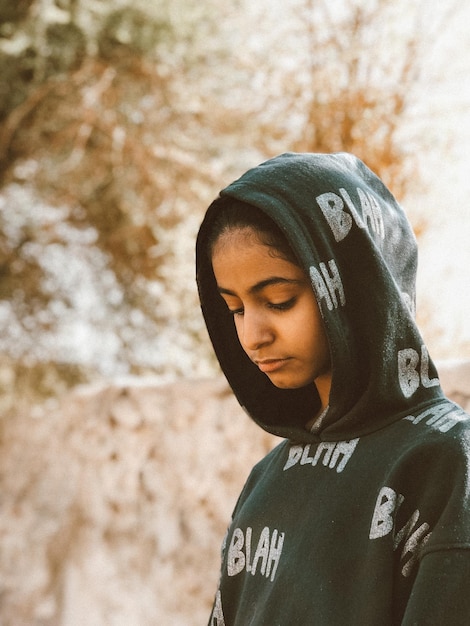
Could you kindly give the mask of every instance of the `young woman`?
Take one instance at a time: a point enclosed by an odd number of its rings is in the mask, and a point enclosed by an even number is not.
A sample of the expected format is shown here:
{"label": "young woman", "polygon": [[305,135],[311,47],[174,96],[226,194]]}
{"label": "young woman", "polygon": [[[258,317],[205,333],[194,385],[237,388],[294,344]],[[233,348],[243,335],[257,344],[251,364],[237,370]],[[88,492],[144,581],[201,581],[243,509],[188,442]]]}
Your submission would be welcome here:
{"label": "young woman", "polygon": [[253,469],[238,501],[224,542],[221,576],[210,621],[211,626],[283,626],[311,624],[323,626],[470,625],[470,444],[469,415],[443,396],[437,374],[414,320],[416,243],[405,214],[386,187],[361,161],[348,154],[321,155],[288,153],[261,164],[224,189],[207,211],[197,240],[197,278],[203,314],[218,360],[239,402],[260,427],[284,440]]}

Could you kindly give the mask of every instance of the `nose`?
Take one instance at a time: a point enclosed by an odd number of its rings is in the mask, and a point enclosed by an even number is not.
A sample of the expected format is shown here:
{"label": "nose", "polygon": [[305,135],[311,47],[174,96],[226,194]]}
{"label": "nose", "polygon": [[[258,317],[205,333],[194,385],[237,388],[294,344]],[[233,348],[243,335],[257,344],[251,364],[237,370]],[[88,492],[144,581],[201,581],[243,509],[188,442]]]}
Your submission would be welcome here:
{"label": "nose", "polygon": [[245,307],[244,314],[237,323],[237,330],[240,341],[245,351],[252,352],[272,343],[274,339],[274,330],[264,314],[258,311],[251,311]]}

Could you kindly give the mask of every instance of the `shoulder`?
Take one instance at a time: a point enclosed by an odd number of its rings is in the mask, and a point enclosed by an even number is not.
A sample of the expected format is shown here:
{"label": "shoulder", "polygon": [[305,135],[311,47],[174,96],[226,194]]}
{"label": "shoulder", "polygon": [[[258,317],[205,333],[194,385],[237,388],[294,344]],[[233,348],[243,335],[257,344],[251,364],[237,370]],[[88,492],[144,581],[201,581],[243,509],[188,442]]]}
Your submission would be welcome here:
{"label": "shoulder", "polygon": [[279,463],[282,462],[285,457],[286,453],[286,448],[288,448],[290,444],[289,440],[284,439],[279,443],[259,461],[255,465],[252,470],[251,475],[259,475],[263,474],[271,469]]}
{"label": "shoulder", "polygon": [[254,465],[245,484],[242,492],[242,496],[251,490],[254,486],[258,482],[269,475],[273,474],[276,470],[279,464],[281,464],[285,458],[286,453],[285,450],[288,444],[288,440],[283,440]]}
{"label": "shoulder", "polygon": [[470,423],[470,415],[459,406],[447,399],[418,406],[403,419],[409,422],[415,426],[419,426],[419,430],[424,432],[428,431],[430,432],[447,433],[451,431],[468,430]]}
{"label": "shoulder", "polygon": [[404,419],[402,426],[405,437],[400,449],[391,465],[388,477],[391,484],[411,501],[425,503],[432,506],[434,511],[443,510],[452,502],[457,507],[461,507],[466,501],[468,490],[468,477],[470,473],[470,415],[451,402],[445,401],[427,407]]}
{"label": "shoulder", "polygon": [[403,426],[407,435],[408,446],[404,446],[408,453],[433,454],[436,461],[440,459],[444,460],[450,456],[455,460],[455,455],[463,460],[470,458],[470,415],[460,407],[448,400],[419,407],[411,414],[404,417]]}
{"label": "shoulder", "polygon": [[260,482],[271,477],[274,473],[279,461],[284,455],[283,451],[288,441],[284,440],[276,446],[254,465],[247,479],[239,496],[234,512],[234,516],[252,492],[256,489]]}
{"label": "shoulder", "polygon": [[[470,415],[449,400],[442,401],[419,407],[416,411],[395,423],[392,428],[393,433],[382,439],[381,454],[377,454],[376,469],[382,483],[406,497],[409,502],[426,501],[435,503],[439,500],[442,506],[452,498],[465,498],[470,470]],[[383,449],[388,439],[388,449]]]}

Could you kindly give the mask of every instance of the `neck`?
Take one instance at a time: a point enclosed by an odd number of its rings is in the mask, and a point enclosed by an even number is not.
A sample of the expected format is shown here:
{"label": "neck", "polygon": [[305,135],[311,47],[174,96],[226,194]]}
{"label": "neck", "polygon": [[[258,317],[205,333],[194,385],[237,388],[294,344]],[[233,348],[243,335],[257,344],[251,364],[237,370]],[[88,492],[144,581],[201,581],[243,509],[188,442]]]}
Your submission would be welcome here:
{"label": "neck", "polygon": [[307,422],[306,427],[310,431],[318,419],[325,411],[328,406],[330,394],[331,386],[331,373],[329,372],[326,374],[322,375],[315,379],[315,385],[317,389],[320,399],[321,406],[315,416]]}

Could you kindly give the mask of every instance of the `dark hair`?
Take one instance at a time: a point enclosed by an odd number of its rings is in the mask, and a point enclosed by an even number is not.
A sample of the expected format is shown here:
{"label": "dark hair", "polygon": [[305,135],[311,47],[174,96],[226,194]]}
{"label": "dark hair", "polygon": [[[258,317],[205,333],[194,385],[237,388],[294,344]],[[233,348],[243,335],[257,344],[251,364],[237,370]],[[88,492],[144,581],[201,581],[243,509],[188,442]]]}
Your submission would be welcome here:
{"label": "dark hair", "polygon": [[252,229],[260,239],[261,243],[271,248],[274,256],[278,256],[298,266],[299,262],[281,229],[268,215],[258,208],[248,203],[224,196],[216,199],[212,204],[212,208],[217,208],[217,213],[211,224],[207,239],[207,251],[211,261],[215,245],[220,236],[231,231],[246,228]]}

